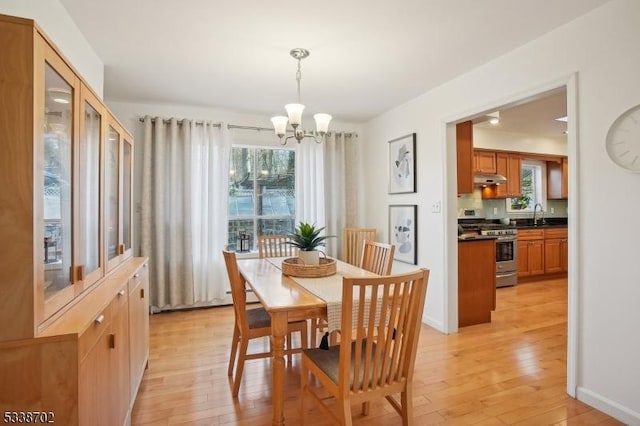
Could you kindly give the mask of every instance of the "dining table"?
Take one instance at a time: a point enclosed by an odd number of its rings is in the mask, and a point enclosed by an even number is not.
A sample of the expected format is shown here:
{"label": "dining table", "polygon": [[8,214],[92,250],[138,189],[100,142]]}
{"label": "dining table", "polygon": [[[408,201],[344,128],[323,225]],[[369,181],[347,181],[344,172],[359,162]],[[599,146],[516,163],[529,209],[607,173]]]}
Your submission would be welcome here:
{"label": "dining table", "polygon": [[284,412],[285,367],[284,346],[288,323],[292,321],[320,318],[327,320],[331,317],[333,323],[339,322],[340,310],[340,300],[342,296],[342,281],[344,276],[357,277],[368,277],[377,275],[358,267],[338,260],[336,262],[336,273],[326,277],[304,278],[282,275],[282,263],[285,258],[254,258],[238,259],[238,270],[259,301],[271,317],[271,344],[273,357],[272,368],[272,404],[273,408],[272,425],[277,426],[285,425]]}

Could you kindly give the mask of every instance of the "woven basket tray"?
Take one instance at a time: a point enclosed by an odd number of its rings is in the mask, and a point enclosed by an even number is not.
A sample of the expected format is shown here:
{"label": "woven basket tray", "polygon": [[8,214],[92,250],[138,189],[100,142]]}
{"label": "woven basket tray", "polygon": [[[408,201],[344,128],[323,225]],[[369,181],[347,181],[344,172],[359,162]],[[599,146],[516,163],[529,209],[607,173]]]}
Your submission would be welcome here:
{"label": "woven basket tray", "polygon": [[292,257],[283,260],[282,265],[282,274],[289,276],[307,278],[313,278],[330,276],[336,274],[336,260],[331,258],[319,258],[320,264],[318,265],[306,265],[297,257]]}

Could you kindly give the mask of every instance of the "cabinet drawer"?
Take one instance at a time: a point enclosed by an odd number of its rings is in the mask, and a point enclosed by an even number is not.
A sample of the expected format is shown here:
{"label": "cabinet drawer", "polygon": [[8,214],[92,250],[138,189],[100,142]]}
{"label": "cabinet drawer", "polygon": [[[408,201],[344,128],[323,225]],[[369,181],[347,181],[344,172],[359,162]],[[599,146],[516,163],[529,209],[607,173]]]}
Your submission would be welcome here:
{"label": "cabinet drawer", "polygon": [[140,283],[147,277],[148,271],[147,263],[145,263],[139,267],[129,279],[129,293],[133,292]]}
{"label": "cabinet drawer", "polygon": [[112,303],[112,311],[114,316],[122,307],[127,307],[128,295],[128,284],[129,283],[125,282],[117,293]]}
{"label": "cabinet drawer", "polygon": [[518,232],[517,236],[518,240],[531,240],[544,239],[545,235],[544,230],[542,229],[527,230],[523,230],[519,229]]}
{"label": "cabinet drawer", "polygon": [[79,338],[79,359],[81,363],[98,340],[108,327],[111,321],[112,312],[110,303],[102,312],[97,315],[90,325],[82,334]]}
{"label": "cabinet drawer", "polygon": [[567,228],[553,228],[549,229],[545,229],[545,238],[548,239],[560,239],[567,238],[568,234]]}

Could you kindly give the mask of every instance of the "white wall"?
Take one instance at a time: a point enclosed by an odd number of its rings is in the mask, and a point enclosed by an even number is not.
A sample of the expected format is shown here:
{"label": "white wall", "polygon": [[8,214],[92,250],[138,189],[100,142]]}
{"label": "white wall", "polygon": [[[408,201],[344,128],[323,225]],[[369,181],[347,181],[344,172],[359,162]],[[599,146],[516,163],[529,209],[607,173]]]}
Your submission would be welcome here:
{"label": "white wall", "polygon": [[474,126],[473,131],[473,142],[474,148],[480,148],[516,151],[531,153],[563,155],[567,156],[567,146],[566,137],[547,137],[522,133],[505,132],[481,128]]}
{"label": "white wall", "polygon": [[[141,141],[143,137],[143,124],[138,120],[142,116],[147,115],[168,118],[174,117],[201,120],[209,120],[226,124],[272,128],[269,117],[262,115],[253,115],[235,112],[227,110],[198,107],[183,105],[172,105],[133,103],[106,100],[106,103],[111,111],[132,134],[135,141]],[[141,150],[135,150],[134,187],[134,252],[138,253],[139,245],[141,182],[142,161]],[[233,130],[233,140],[242,143],[262,145],[280,146],[278,139],[272,131]],[[363,136],[363,125],[359,124],[337,122],[332,121],[329,128],[333,131],[346,131],[358,133],[360,141]],[[295,143],[290,141],[288,145]]]}
{"label": "white wall", "polygon": [[55,0],[0,0],[0,14],[15,16],[32,19],[37,23],[52,41],[100,98],[103,96],[104,74],[104,65],[59,1]]}
{"label": "white wall", "polygon": [[[365,173],[366,222],[383,230],[387,225],[387,205],[401,203],[418,204],[419,265],[432,269],[424,320],[442,330],[455,329],[449,308],[455,305],[455,298],[449,289],[457,290],[457,276],[455,148],[446,142],[452,131],[445,123],[465,118],[561,85],[577,71],[577,143],[569,147],[571,168],[570,198],[575,208],[569,215],[574,233],[570,239],[571,279],[575,281],[577,330],[577,397],[631,424],[640,424],[640,341],[638,337],[640,289],[640,246],[636,227],[640,198],[640,175],[625,172],[607,158],[604,142],[608,128],[618,115],[640,102],[638,41],[640,37],[640,2],[636,0],[615,0],[586,15],[528,44],[492,61],[374,119],[366,126],[367,140],[364,162],[370,166]],[[417,132],[418,193],[391,196],[386,193],[386,170],[387,141],[410,132]],[[443,202],[443,213],[432,213],[432,204]]]}

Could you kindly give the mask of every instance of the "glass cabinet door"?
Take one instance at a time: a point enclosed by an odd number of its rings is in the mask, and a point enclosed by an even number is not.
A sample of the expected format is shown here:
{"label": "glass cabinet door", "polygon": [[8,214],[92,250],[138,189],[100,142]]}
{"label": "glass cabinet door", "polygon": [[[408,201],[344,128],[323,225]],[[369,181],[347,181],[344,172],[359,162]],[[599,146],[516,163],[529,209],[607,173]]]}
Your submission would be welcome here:
{"label": "glass cabinet door", "polygon": [[106,146],[105,181],[106,225],[107,261],[110,267],[120,254],[120,191],[119,185],[120,163],[120,133],[110,125],[109,128]]}
{"label": "glass cabinet door", "polygon": [[122,219],[123,223],[123,236],[124,254],[129,254],[132,248],[132,230],[131,226],[132,216],[132,176],[133,158],[132,145],[126,138],[123,141],[123,184],[122,191],[123,215]]}
{"label": "glass cabinet door", "polygon": [[77,257],[82,271],[80,278],[84,281],[85,287],[97,281],[102,275],[102,269],[100,225],[100,154],[103,116],[100,104],[92,94],[83,90],[82,99],[82,108],[80,121],[79,168],[78,190],[79,194],[79,207],[78,220],[79,224],[78,253]]}
{"label": "glass cabinet door", "polygon": [[44,99],[42,148],[43,156],[43,191],[43,220],[42,224],[44,240],[42,244],[44,252],[44,299],[45,303],[55,295],[71,285],[70,269],[73,264],[72,192],[73,140],[74,87],[65,80],[49,63],[45,63]]}

